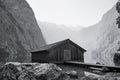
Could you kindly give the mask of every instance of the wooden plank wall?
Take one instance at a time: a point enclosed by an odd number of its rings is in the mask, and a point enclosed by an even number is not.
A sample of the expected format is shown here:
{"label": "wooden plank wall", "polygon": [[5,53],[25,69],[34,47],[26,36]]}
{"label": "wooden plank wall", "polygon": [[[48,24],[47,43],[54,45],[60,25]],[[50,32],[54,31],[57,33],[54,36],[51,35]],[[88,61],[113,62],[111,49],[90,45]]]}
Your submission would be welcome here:
{"label": "wooden plank wall", "polygon": [[80,51],[80,48],[76,47],[78,46],[73,45],[69,42],[64,43],[66,44],[62,44],[58,46],[51,50],[49,56],[51,61],[64,61],[64,54],[63,56],[65,48],[66,50],[69,49],[71,50],[71,60],[74,61],[79,61],[84,62],[84,54],[81,49]]}

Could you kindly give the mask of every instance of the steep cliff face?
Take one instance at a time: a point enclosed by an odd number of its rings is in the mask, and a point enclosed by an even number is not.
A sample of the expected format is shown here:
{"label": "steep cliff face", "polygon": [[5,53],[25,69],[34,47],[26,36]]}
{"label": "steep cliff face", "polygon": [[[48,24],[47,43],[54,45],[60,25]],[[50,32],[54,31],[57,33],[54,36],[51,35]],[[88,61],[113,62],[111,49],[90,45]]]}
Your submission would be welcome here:
{"label": "steep cliff face", "polygon": [[120,38],[120,30],[117,28],[116,19],[118,16],[118,14],[116,10],[115,5],[113,8],[104,15],[102,20],[96,25],[94,26],[99,27],[99,32],[98,30],[96,39],[97,41],[96,48],[93,48],[95,49],[91,52],[92,54],[94,59],[99,62],[109,65],[114,65],[114,60],[113,62],[114,55],[117,51],[118,47],[118,42]]}
{"label": "steep cliff face", "polygon": [[[1,36],[0,41],[0,56],[1,54],[0,59],[1,62],[12,61],[23,61],[28,60],[29,62],[28,57],[30,58],[30,53],[27,52],[21,44],[21,43],[17,34],[17,30],[16,30],[18,26],[20,27],[11,15],[10,13],[5,10],[5,8],[3,8],[0,4],[0,38]],[[26,58],[28,59],[25,59]]]}
{"label": "steep cliff face", "polygon": [[32,10],[25,0],[0,0],[0,63],[3,63],[7,61],[14,61],[25,62],[30,61],[30,59],[31,55],[29,51],[35,50],[36,49],[45,44],[45,42],[43,38],[42,34],[35,20],[34,14],[33,14]]}
{"label": "steep cliff face", "polygon": [[25,48],[26,49],[31,51],[32,50],[38,49],[45,44],[45,42],[40,29],[37,23],[33,12],[31,8],[28,3],[24,0],[1,0],[2,5],[4,6],[6,10],[10,13],[17,22],[18,23],[20,27],[18,27],[17,32],[17,34],[19,34],[18,36],[22,44]]}
{"label": "steep cliff face", "polygon": [[[118,44],[119,47],[117,51],[114,56],[114,59],[113,59],[116,66],[120,66],[120,38]],[[120,0],[116,3],[116,9],[119,15],[118,16],[116,20],[116,22],[118,26],[116,27],[120,28]]]}

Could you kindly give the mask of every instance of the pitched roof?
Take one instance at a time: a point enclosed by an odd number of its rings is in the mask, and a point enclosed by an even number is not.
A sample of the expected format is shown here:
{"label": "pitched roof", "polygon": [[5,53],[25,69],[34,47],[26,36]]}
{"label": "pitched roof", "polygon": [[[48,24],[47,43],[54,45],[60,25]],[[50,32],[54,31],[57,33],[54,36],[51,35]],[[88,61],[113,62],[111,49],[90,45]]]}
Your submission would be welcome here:
{"label": "pitched roof", "polygon": [[59,45],[67,41],[70,41],[81,49],[86,52],[87,51],[78,45],[74,43],[69,39],[66,39],[58,42],[52,43],[54,44],[50,44],[40,47],[40,49],[36,51],[31,51],[34,52],[45,51],[49,51],[50,49]]}

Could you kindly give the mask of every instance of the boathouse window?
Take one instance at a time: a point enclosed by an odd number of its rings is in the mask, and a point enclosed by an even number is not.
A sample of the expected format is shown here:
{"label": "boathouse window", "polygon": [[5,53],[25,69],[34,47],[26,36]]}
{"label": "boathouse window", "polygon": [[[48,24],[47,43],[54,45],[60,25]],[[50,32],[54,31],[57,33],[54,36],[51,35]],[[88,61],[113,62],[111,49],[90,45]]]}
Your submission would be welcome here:
{"label": "boathouse window", "polygon": [[64,50],[64,60],[71,60],[71,51],[69,50]]}

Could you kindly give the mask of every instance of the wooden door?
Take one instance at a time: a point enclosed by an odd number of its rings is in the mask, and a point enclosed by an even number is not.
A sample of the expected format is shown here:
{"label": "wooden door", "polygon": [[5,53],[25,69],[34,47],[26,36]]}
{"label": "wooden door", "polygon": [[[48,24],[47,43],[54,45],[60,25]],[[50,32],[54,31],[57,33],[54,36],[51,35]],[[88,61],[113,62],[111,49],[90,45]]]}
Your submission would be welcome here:
{"label": "wooden door", "polygon": [[67,60],[71,60],[71,51],[69,50],[64,50],[64,60],[66,61]]}

